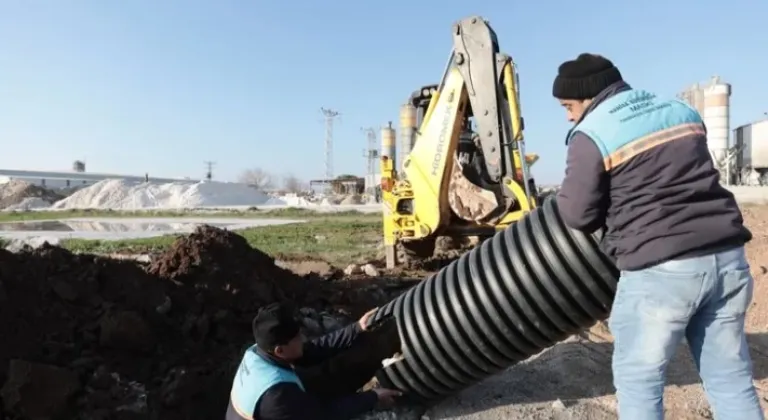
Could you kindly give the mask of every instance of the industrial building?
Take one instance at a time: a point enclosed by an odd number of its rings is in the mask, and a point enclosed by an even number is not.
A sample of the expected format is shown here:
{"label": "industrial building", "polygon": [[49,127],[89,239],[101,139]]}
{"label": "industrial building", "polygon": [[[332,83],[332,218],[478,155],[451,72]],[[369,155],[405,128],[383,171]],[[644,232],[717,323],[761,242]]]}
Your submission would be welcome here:
{"label": "industrial building", "polygon": [[744,185],[768,185],[768,117],[764,119],[740,126],[733,130],[734,149],[736,151],[733,177],[736,183]]}
{"label": "industrial building", "polygon": [[730,137],[730,107],[731,85],[722,81],[716,75],[708,82],[694,85],[679,94],[678,97],[694,107],[702,116],[707,129],[708,145],[716,165],[720,171],[722,181],[728,185],[768,185],[768,115],[764,119],[736,127]]}
{"label": "industrial building", "polygon": [[148,179],[153,182],[166,183],[184,181],[193,182],[197,180],[166,178],[148,177],[148,175],[142,176],[110,174],[73,171],[54,172],[50,171],[32,171],[22,170],[0,169],[0,184],[6,183],[12,180],[21,180],[36,185],[52,189],[82,188],[106,179],[121,179],[142,182]]}

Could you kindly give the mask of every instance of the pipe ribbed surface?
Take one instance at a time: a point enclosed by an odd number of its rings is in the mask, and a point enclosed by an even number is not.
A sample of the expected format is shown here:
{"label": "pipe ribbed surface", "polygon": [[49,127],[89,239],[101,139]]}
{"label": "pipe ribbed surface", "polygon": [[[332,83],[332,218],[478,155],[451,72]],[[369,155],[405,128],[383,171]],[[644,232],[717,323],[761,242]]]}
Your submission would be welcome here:
{"label": "pipe ribbed surface", "polygon": [[434,401],[459,391],[534,355],[607,317],[615,294],[619,273],[612,261],[598,247],[598,238],[567,228],[560,217],[555,199],[551,197],[530,214],[505,230],[498,233],[415,287],[379,309],[373,320],[392,314],[397,318],[404,358],[379,371],[377,377],[383,385],[401,390],[415,400]]}

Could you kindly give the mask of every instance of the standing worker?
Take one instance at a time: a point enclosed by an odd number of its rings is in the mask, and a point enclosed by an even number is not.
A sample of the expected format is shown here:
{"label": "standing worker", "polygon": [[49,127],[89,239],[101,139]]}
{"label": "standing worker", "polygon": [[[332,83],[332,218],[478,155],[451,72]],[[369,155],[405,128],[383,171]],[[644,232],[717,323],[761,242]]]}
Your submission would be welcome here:
{"label": "standing worker", "polygon": [[564,222],[573,229],[592,233],[605,226],[605,251],[615,259],[621,274],[608,325],[615,340],[612,366],[621,420],[644,420],[663,419],[663,396],[667,365],[685,336],[717,420],[763,420],[763,416],[753,383],[752,365],[744,329],[745,314],[753,296],[753,281],[743,247],[753,236],[743,224],[742,215],[733,194],[719,184],[719,174],[708,151],[706,129],[698,112],[680,100],[659,98],[655,93],[629,87],[613,63],[600,55],[584,54],[561,65],[553,85],[553,95],[566,110],[567,120],[575,124],[567,136],[567,169],[556,200]]}
{"label": "standing worker", "polygon": [[377,404],[389,407],[401,392],[393,390],[379,389],[363,392],[355,392],[372,378],[384,358],[391,357],[400,345],[397,326],[393,319],[386,325],[377,325],[373,331],[368,321],[374,311],[368,312],[356,323],[307,343],[300,331],[301,326],[292,307],[285,304],[272,304],[261,309],[252,324],[256,344],[247,349],[235,375],[225,420],[347,420],[374,409]]}

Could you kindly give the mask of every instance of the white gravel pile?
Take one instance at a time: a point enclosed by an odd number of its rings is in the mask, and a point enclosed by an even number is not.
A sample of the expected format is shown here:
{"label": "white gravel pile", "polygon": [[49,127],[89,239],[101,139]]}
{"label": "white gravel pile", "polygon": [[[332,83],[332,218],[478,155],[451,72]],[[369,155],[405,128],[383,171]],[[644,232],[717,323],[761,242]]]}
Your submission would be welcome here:
{"label": "white gravel pile", "polygon": [[8,212],[17,211],[25,211],[45,209],[50,207],[51,203],[44,199],[39,197],[28,197],[23,199],[20,203],[11,205],[2,210]]}
{"label": "white gravel pile", "polygon": [[312,207],[317,205],[311,202],[304,198],[300,197],[295,194],[289,194],[281,196],[271,198],[264,204],[269,205],[276,205],[292,207]]}
{"label": "white gravel pile", "polygon": [[5,247],[6,250],[14,253],[19,252],[25,249],[26,246],[35,249],[42,247],[46,242],[50,245],[57,245],[60,243],[60,239],[55,237],[41,236],[33,236],[35,237],[19,238],[15,238],[9,239]]}
{"label": "white gravel pile", "polygon": [[261,205],[270,200],[268,196],[244,184],[207,181],[199,182],[150,183],[112,179],[99,182],[87,188],[82,189],[70,196],[53,204],[52,209],[106,209],[129,210],[152,209],[179,209],[209,206],[246,206]]}

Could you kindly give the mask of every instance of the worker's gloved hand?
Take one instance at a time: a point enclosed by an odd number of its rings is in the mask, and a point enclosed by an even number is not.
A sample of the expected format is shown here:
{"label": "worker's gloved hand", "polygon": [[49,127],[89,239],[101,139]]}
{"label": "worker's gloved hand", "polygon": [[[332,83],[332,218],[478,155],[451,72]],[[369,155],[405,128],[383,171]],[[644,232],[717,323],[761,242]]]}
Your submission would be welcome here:
{"label": "worker's gloved hand", "polygon": [[369,328],[369,323],[372,316],[374,315],[378,308],[374,308],[367,312],[359,319],[358,324],[361,330],[366,332]]}
{"label": "worker's gloved hand", "polygon": [[402,392],[397,390],[390,389],[384,388],[374,388],[373,391],[377,394],[379,406],[382,408],[388,408],[393,406],[396,402],[396,398],[402,396]]}

